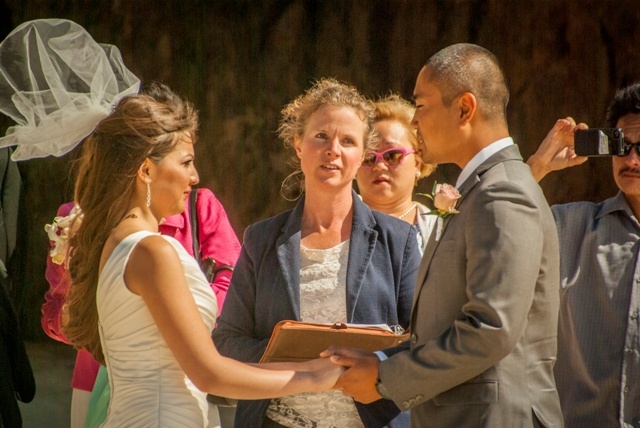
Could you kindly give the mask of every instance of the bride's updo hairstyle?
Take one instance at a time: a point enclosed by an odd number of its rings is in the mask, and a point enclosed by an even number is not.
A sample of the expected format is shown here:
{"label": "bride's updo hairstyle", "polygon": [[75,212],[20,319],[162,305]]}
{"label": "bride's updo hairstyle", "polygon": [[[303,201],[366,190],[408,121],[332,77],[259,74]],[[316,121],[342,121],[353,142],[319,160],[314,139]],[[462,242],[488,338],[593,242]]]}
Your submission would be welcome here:
{"label": "bride's updo hairstyle", "polygon": [[[280,137],[284,142],[285,147],[293,149],[295,136],[303,136],[310,117],[319,109],[326,106],[351,108],[356,112],[363,122],[365,131],[363,138],[365,150],[373,147],[375,134],[373,125],[375,118],[375,108],[372,102],[358,92],[355,87],[339,82],[334,79],[324,78],[319,80],[310,88],[283,108],[281,112],[281,119],[278,131]],[[294,170],[282,183],[280,194],[287,200],[295,200],[299,198],[304,190],[304,178],[300,165],[300,160],[297,156],[294,149],[290,162]]]}
{"label": "bride's updo hairstyle", "polygon": [[126,96],[120,100],[110,115],[103,119],[83,142],[75,188],[75,202],[81,207],[84,217],[70,241],[69,268],[72,283],[67,300],[70,320],[64,329],[66,336],[75,347],[87,349],[99,363],[105,364],[99,336],[96,297],[99,266],[102,250],[110,233],[126,214],[134,191],[137,172],[147,157],[157,162],[176,149],[186,135],[195,142],[198,125],[197,112],[191,104],[178,96],[163,84],[153,84],[142,93]]}

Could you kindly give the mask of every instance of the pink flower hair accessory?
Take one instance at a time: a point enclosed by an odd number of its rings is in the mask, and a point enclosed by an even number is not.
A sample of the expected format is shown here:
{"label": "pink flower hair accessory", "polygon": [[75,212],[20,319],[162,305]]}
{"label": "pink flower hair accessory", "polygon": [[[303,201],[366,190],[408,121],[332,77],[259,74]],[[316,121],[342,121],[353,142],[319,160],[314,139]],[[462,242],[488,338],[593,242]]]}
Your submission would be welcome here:
{"label": "pink flower hair accessory", "polygon": [[82,212],[79,206],[76,204],[68,215],[64,217],[60,216],[56,216],[51,224],[46,224],[44,228],[53,246],[49,254],[54,264],[68,266],[69,239],[79,226],[83,218]]}

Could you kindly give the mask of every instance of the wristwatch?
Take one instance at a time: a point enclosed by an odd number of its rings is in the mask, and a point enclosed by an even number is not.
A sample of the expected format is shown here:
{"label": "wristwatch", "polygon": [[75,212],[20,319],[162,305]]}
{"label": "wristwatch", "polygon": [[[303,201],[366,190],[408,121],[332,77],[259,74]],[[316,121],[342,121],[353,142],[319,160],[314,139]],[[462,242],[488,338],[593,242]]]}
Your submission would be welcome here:
{"label": "wristwatch", "polygon": [[382,383],[380,377],[378,377],[376,381],[375,387],[377,392],[381,396],[385,399],[390,399],[389,393]]}

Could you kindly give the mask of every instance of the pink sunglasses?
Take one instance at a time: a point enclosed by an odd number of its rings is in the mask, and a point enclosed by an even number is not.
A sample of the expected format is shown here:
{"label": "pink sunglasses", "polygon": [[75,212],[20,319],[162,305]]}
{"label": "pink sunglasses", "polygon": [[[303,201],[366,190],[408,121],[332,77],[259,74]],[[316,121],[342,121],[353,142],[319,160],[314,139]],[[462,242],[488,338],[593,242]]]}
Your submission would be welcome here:
{"label": "pink sunglasses", "polygon": [[381,152],[370,151],[366,151],[361,166],[367,168],[373,167],[378,161],[382,161],[390,168],[396,168],[408,154],[413,154],[417,152],[411,149],[401,148],[392,148]]}

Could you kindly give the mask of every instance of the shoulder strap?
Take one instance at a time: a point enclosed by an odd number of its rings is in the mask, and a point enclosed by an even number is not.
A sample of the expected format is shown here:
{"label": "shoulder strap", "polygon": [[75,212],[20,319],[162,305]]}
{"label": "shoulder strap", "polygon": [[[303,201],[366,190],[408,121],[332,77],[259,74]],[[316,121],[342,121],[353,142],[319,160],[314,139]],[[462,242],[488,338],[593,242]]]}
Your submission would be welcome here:
{"label": "shoulder strap", "polygon": [[189,197],[189,218],[191,230],[193,247],[194,257],[199,264],[201,258],[200,253],[199,230],[198,225],[197,198],[198,188],[192,188]]}

